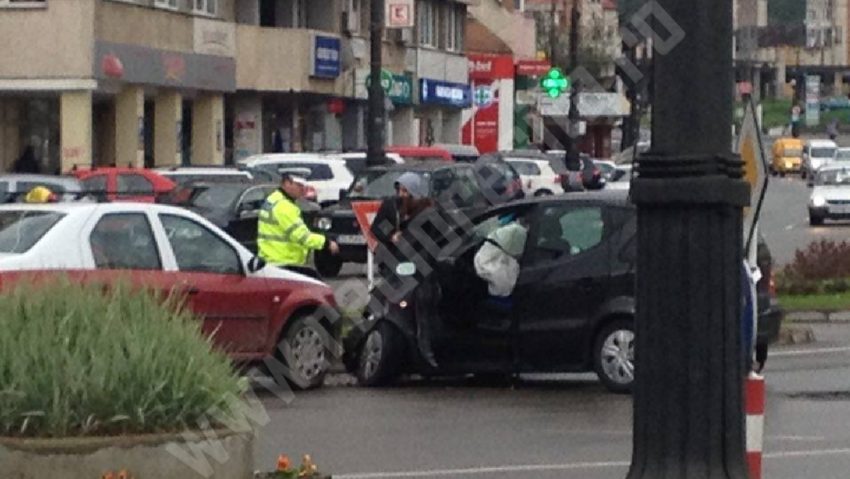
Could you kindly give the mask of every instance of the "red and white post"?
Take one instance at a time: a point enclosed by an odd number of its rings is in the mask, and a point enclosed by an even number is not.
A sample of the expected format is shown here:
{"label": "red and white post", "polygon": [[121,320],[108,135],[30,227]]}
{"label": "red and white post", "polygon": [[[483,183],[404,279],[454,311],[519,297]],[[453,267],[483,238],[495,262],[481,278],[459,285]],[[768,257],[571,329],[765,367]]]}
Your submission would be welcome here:
{"label": "red and white post", "polygon": [[745,393],[746,427],[746,450],[750,479],[762,479],[762,472],[763,435],[764,427],[765,395],[765,388],[764,377],[752,371],[746,381]]}

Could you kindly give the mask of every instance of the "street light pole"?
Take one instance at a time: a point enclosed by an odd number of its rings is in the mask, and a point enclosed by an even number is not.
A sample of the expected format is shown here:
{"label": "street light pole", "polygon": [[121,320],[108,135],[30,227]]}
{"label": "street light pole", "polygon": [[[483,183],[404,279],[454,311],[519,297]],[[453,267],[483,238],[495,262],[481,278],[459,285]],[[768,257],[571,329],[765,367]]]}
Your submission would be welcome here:
{"label": "street light pole", "polygon": [[732,0],[656,0],[656,7],[664,10],[686,34],[670,52],[661,47],[662,39],[655,41],[654,81],[652,149],[640,158],[631,194],[638,211],[638,241],[636,303],[636,376],[634,394],[633,456],[628,479],[746,478],[744,414],[743,410],[744,352],[741,335],[742,208],[748,203],[749,190],[742,178],[742,162],[730,152],[733,96],[732,31]]}
{"label": "street light pole", "polygon": [[368,91],[367,136],[367,166],[374,166],[383,164],[385,160],[384,146],[385,142],[385,117],[384,92],[381,83],[383,30],[384,26],[384,0],[371,0],[370,7],[370,80]]}
{"label": "street light pole", "polygon": [[[578,146],[580,114],[578,107],[578,100],[581,86],[578,75],[572,75],[573,77],[570,95],[570,104],[568,114],[568,131],[569,145],[567,150],[568,162],[574,164],[579,161],[579,144]],[[574,72],[579,66],[579,60],[578,56],[579,46],[579,33],[581,13],[577,5],[578,1],[574,0],[571,8],[569,40],[570,56],[570,73]]]}

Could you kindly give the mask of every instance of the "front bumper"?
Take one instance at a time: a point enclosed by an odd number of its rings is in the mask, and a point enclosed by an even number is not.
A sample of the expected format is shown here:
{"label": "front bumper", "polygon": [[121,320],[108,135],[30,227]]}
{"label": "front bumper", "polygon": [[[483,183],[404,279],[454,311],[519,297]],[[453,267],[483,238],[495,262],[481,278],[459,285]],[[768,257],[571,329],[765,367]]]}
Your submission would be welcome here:
{"label": "front bumper", "polygon": [[850,218],[850,206],[845,205],[840,207],[838,206],[827,205],[820,207],[809,206],[809,216],[814,218],[835,219],[843,219]]}

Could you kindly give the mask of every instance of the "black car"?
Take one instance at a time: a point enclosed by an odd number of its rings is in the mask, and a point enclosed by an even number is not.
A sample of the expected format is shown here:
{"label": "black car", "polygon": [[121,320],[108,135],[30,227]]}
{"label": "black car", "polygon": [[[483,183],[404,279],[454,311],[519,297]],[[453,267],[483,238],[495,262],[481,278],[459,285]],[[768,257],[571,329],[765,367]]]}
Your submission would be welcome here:
{"label": "black car", "polygon": [[[438,259],[436,272],[441,292],[439,324],[433,326],[432,345],[439,367],[436,371],[420,355],[408,296],[377,310],[373,305],[366,317],[345,339],[344,365],[365,385],[384,385],[400,374],[413,372],[427,374],[549,372],[577,372],[594,371],[609,390],[622,393],[630,390],[634,376],[634,337],[636,238],[637,225],[635,209],[627,200],[627,193],[616,191],[538,198],[497,207],[478,217],[473,223],[481,225],[495,218],[511,216],[528,226],[528,236],[520,263],[520,274],[515,288],[507,303],[488,296],[487,284],[476,275],[472,260],[485,238],[474,228],[456,250]],[[777,330],[780,316],[764,313],[759,322],[765,341]]]}
{"label": "black car", "polygon": [[316,252],[314,259],[316,269],[324,277],[335,277],[346,262],[365,263],[367,259],[366,239],[362,234],[351,207],[351,201],[379,201],[395,195],[395,182],[404,172],[412,172],[421,176],[428,187],[429,195],[445,206],[461,210],[471,217],[483,212],[490,206],[522,197],[522,193],[518,175],[509,165],[496,158],[484,158],[474,163],[451,163],[443,161],[430,161],[369,168],[357,174],[351,186],[339,203],[312,214],[304,214],[309,226],[315,231],[319,232],[336,241],[340,248],[340,254],[335,256],[322,252]]}
{"label": "black car", "polygon": [[257,226],[258,211],[265,199],[279,186],[275,183],[255,183],[243,181],[231,182],[221,182],[196,181],[180,185],[159,201],[168,204],[184,207],[197,213],[221,228],[253,252],[256,252]]}

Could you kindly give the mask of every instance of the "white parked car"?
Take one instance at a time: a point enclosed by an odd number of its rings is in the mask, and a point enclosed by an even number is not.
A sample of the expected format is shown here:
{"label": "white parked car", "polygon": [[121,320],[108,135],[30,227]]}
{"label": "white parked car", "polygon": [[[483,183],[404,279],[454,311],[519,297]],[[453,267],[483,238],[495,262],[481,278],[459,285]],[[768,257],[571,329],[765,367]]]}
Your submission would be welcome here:
{"label": "white parked car", "polygon": [[176,166],[174,167],[163,167],[155,168],[154,171],[178,184],[183,184],[195,181],[223,181],[227,182],[236,181],[252,181],[256,180],[260,181],[271,182],[275,181],[275,176],[261,170],[252,172],[244,169],[222,166],[211,166],[207,167],[197,166]]}
{"label": "white parked car", "polygon": [[279,354],[281,341],[287,341],[291,353],[281,353],[299,388],[319,387],[328,369],[327,353],[333,346],[326,342],[328,322],[316,327],[316,311],[332,312],[336,305],[332,291],[325,283],[290,270],[265,265],[243,246],[207,220],[185,209],[157,204],[119,202],[115,203],[87,203],[21,204],[0,206],[0,279],[4,287],[43,276],[64,276],[76,283],[112,284],[119,280],[166,295],[176,294],[185,296],[185,303],[201,322],[202,331],[211,337],[211,342],[237,363],[244,364],[259,362]]}
{"label": "white parked car", "polygon": [[632,176],[632,164],[622,164],[620,165],[616,165],[614,169],[606,183],[605,188],[607,190],[629,190],[630,188]]}
{"label": "white parked car", "polygon": [[353,180],[353,175],[346,165],[345,161],[337,157],[310,153],[286,153],[282,154],[264,154],[252,156],[240,161],[240,164],[250,168],[271,171],[277,174],[282,174],[286,173],[304,176],[308,184],[316,190],[316,201],[320,204],[325,204],[338,202],[340,198],[340,192],[348,189]]}
{"label": "white parked car", "polygon": [[809,140],[804,144],[803,153],[801,176],[804,179],[811,177],[816,173],[818,169],[825,165],[833,160],[836,154],[838,147],[833,140]]}
{"label": "white parked car", "polygon": [[825,219],[850,219],[850,165],[829,165],[821,168],[814,177],[814,185],[808,205],[810,226],[822,225]]}
{"label": "white parked car", "polygon": [[541,155],[541,158],[527,157],[516,157],[505,156],[505,161],[511,165],[519,175],[522,182],[523,189],[527,196],[543,196],[564,193],[562,182],[562,175],[555,172],[549,159]]}
{"label": "white parked car", "polygon": [[[328,158],[335,158],[344,161],[347,167],[354,177],[367,168],[367,156],[365,152],[348,152],[346,153],[334,154],[328,155]],[[398,153],[385,152],[385,158],[392,164],[403,164],[404,162],[403,158]]]}

